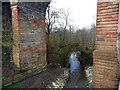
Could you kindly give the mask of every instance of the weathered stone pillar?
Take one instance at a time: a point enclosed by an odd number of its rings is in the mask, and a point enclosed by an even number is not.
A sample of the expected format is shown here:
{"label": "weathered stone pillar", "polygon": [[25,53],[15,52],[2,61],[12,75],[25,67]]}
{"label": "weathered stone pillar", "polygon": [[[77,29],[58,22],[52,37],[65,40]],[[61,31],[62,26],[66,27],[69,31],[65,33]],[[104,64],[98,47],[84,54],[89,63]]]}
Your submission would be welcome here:
{"label": "weathered stone pillar", "polygon": [[40,68],[46,65],[46,47],[45,30],[45,14],[47,6],[50,3],[48,2],[21,2],[17,3],[13,2],[15,3],[11,3],[12,15],[13,34],[13,62],[17,69],[21,71],[32,69]]}
{"label": "weathered stone pillar", "polygon": [[115,88],[116,82],[116,76],[117,72],[116,69],[118,61],[117,58],[117,54],[116,43],[118,34],[117,29],[118,31],[118,13],[119,9],[118,0],[112,0],[112,2],[101,2],[103,1],[101,0],[98,0],[97,7],[97,17],[96,34],[96,50],[94,52],[93,59],[94,57],[93,64],[93,88]]}

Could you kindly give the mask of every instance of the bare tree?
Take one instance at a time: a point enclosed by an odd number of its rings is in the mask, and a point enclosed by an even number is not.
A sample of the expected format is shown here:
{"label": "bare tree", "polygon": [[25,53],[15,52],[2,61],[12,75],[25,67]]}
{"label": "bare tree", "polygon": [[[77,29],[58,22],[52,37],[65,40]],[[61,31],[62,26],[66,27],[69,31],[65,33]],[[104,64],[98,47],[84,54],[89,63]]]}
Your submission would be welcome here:
{"label": "bare tree", "polygon": [[49,7],[48,5],[46,18],[47,30],[46,31],[48,35],[49,36],[52,30],[54,25],[58,19],[59,17],[58,11],[52,10],[51,9],[50,5]]}
{"label": "bare tree", "polygon": [[59,28],[60,26],[63,32],[62,35],[62,41],[65,42],[66,31],[67,31],[70,25],[70,22],[73,20],[69,19],[70,17],[70,10],[69,9],[63,10],[65,9],[60,9],[59,11],[60,19],[58,23],[59,23]]}

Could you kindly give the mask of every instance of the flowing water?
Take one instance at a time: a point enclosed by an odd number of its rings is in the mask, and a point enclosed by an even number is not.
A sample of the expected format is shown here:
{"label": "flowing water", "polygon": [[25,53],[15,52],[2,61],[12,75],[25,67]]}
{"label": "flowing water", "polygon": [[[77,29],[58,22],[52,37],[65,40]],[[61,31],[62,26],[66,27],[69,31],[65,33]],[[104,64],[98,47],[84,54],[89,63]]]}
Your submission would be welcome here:
{"label": "flowing water", "polygon": [[88,84],[91,83],[91,74],[90,74],[92,70],[91,71],[91,67],[87,67],[85,68],[87,69],[83,70],[79,60],[77,58],[77,54],[74,52],[73,51],[70,55],[69,59],[70,69],[70,78],[68,82],[66,84],[64,88],[89,88],[90,85]]}

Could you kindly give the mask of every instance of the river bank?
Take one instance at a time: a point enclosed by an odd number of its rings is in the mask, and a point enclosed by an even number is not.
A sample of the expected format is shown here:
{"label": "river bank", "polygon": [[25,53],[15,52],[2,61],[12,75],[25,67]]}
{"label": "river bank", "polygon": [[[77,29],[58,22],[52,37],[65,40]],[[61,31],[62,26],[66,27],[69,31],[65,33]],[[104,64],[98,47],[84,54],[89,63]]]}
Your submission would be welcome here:
{"label": "river bank", "polygon": [[45,70],[41,73],[28,78],[24,80],[17,83],[15,83],[6,87],[3,88],[50,88],[48,89],[53,88],[89,88],[91,87],[92,79],[92,66],[87,66],[83,68],[82,63],[81,65],[81,61],[79,61],[77,57],[77,53],[76,52],[72,52],[70,55],[69,59],[69,63],[70,65],[69,69],[65,68],[61,68],[61,66],[59,65],[50,65],[50,67]]}

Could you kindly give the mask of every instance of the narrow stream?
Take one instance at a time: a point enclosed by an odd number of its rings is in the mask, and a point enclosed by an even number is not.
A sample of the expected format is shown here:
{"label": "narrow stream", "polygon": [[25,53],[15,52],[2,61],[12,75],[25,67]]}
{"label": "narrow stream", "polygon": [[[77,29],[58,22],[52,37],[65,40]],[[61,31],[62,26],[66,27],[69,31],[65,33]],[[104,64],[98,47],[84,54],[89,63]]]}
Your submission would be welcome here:
{"label": "narrow stream", "polygon": [[68,82],[66,84],[64,88],[89,88],[89,80],[86,75],[86,72],[90,72],[88,70],[90,69],[83,70],[79,60],[77,58],[77,54],[74,52],[73,51],[70,55],[69,59],[70,69],[69,67],[70,71],[70,78]]}

